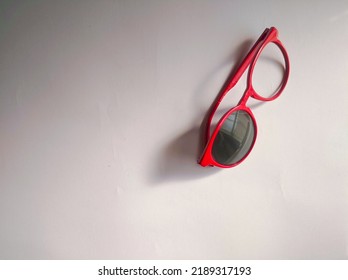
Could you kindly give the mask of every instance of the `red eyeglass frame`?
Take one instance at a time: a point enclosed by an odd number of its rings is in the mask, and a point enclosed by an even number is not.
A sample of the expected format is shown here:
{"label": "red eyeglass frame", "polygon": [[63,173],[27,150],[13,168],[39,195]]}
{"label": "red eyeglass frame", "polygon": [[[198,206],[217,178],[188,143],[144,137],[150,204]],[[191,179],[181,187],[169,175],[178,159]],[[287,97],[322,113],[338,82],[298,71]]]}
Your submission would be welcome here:
{"label": "red eyeglass frame", "polygon": [[[241,163],[250,153],[255,143],[257,135],[257,124],[254,116],[250,108],[245,105],[249,97],[262,101],[271,101],[277,98],[283,91],[287,83],[290,71],[290,64],[288,55],[286,49],[278,38],[278,30],[274,27],[270,28],[266,28],[244,59],[229,82],[215,102],[208,117],[205,128],[205,148],[201,157],[198,163],[202,166],[214,166],[224,168],[228,168],[233,167]],[[212,148],[217,135],[224,122],[230,115],[239,110],[246,111],[250,116],[254,125],[254,139],[248,152],[244,156],[244,157],[237,162],[230,165],[226,165],[216,162],[212,155]],[[252,75],[257,61],[262,51],[269,43],[273,43],[278,46],[284,56],[285,68],[283,79],[279,88],[275,93],[275,94],[268,98],[263,97],[254,90],[252,83]],[[242,97],[236,106],[225,113],[218,123],[213,133],[210,138],[210,128],[213,117],[220,103],[225,96],[237,83],[248,67],[249,67],[247,79],[247,87]]]}

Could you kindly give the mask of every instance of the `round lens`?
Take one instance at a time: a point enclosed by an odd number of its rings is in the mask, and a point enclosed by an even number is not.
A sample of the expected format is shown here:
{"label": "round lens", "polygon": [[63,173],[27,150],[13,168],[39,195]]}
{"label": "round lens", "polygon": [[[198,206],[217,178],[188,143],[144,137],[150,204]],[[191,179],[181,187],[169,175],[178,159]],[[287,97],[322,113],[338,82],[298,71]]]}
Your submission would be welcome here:
{"label": "round lens", "polygon": [[254,123],[249,113],[243,110],[239,110],[232,113],[223,123],[217,135],[213,144],[212,150],[212,154],[215,161],[221,164],[226,165],[231,165],[236,163],[243,159],[248,152],[251,148],[255,135],[255,130]]}
{"label": "round lens", "polygon": [[259,57],[256,62],[254,70],[252,76],[252,80],[253,86],[258,95],[265,98],[270,98],[276,94],[284,82],[285,70],[286,67],[285,64],[284,56],[278,46],[272,43],[270,43],[263,49]]}

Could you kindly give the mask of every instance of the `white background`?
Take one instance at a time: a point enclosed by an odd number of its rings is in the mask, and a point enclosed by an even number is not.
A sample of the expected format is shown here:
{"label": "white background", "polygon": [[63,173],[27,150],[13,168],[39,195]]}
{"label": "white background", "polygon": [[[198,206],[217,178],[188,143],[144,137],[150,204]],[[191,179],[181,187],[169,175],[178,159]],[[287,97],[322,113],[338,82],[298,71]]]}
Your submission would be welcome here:
{"label": "white background", "polygon": [[[180,279],[219,279],[228,278],[249,279],[272,280],[285,279],[283,280],[304,279],[312,279],[325,280],[329,279],[342,280],[346,280],[348,276],[347,264],[347,260],[0,260],[0,275],[2,279],[15,280],[21,279],[34,278],[40,280],[46,280],[48,277],[53,280],[70,279],[82,279],[91,280],[108,278],[125,279]],[[151,275],[154,271],[155,266],[158,275]],[[244,267],[244,274],[241,273]],[[210,268],[215,268],[215,270],[210,270]],[[138,275],[134,272],[135,269]]]}
{"label": "white background", "polygon": [[[5,259],[224,259],[348,259],[348,131],[348,2],[342,1],[82,1],[1,1],[0,9],[0,258]],[[202,168],[196,164],[200,123],[231,70],[266,27],[276,26],[290,57],[291,71],[289,82],[282,96],[275,101],[252,107],[259,129],[255,148],[245,162],[233,169]],[[267,72],[263,72],[264,79],[269,79]]]}

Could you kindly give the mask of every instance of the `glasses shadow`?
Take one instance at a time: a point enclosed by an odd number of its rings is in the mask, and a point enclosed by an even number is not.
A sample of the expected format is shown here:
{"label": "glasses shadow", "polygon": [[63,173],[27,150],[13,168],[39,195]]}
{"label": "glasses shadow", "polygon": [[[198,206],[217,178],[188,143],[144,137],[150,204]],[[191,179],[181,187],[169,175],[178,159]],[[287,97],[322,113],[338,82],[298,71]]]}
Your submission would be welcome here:
{"label": "glasses shadow", "polygon": [[199,128],[195,127],[180,135],[165,146],[156,162],[156,169],[151,179],[151,183],[157,185],[163,182],[174,181],[184,181],[198,179],[215,174],[221,170],[214,167],[202,167],[197,162],[199,155]]}

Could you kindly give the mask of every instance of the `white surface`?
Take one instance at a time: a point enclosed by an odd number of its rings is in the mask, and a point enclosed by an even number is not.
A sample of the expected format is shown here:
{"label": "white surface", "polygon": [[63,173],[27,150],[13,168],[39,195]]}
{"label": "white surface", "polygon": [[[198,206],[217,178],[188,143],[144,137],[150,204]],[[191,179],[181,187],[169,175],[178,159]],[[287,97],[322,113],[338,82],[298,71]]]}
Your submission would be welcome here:
{"label": "white surface", "polygon": [[[348,51],[348,5],[346,1],[1,1],[0,8],[0,258],[49,258],[194,259],[348,259],[348,246],[347,190],[348,186]],[[278,100],[253,108],[260,129],[256,145],[249,158],[237,168],[224,170],[201,168],[196,163],[199,125],[231,69],[265,28],[275,25],[289,54],[292,68],[288,86]]]}

